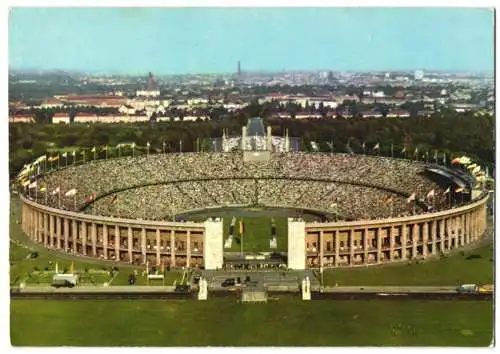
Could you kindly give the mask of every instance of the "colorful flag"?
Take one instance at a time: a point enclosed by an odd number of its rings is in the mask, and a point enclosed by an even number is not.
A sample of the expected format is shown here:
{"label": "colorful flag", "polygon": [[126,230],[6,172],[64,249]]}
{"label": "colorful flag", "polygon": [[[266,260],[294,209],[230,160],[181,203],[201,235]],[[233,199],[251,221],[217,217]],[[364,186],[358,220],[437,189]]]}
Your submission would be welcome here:
{"label": "colorful flag", "polygon": [[433,188],[427,195],[427,199],[431,199],[434,198],[435,194],[435,190]]}
{"label": "colorful flag", "polygon": [[482,167],[479,166],[475,167],[472,171],[473,175],[474,174],[478,173],[481,169],[481,168]]}
{"label": "colorful flag", "polygon": [[239,232],[241,236],[244,234],[244,225],[243,221],[240,220],[239,223]]}
{"label": "colorful flag", "polygon": [[113,204],[118,202],[119,198],[118,195],[115,195],[112,200],[111,202],[113,203]]}
{"label": "colorful flag", "polygon": [[407,199],[407,202],[410,203],[410,202],[415,200],[416,198],[416,193],[412,193]]}
{"label": "colorful flag", "polygon": [[477,164],[473,163],[474,164],[470,164],[468,167],[467,165],[467,169],[473,169],[477,167]]}
{"label": "colorful flag", "polygon": [[162,274],[163,273],[164,273],[165,270],[164,261],[162,261],[161,264],[160,269]]}
{"label": "colorful flag", "polygon": [[53,190],[51,194],[54,195],[60,193],[60,187],[57,187],[54,191]]}
{"label": "colorful flag", "polygon": [[66,197],[71,196],[75,196],[77,194],[77,190],[76,189],[72,189],[68,191],[65,194]]}
{"label": "colorful flag", "polygon": [[462,187],[458,187],[460,188],[456,188],[455,191],[457,193],[465,191],[464,190],[464,188]]}
{"label": "colorful flag", "polygon": [[40,188],[41,193],[42,192],[45,192],[46,191],[46,187],[44,186]]}
{"label": "colorful flag", "polygon": [[97,192],[93,192],[85,199],[85,203],[89,203],[93,201],[95,199],[96,193]]}
{"label": "colorful flag", "polygon": [[56,161],[59,160],[59,155],[55,155],[57,156],[52,157],[52,161]]}
{"label": "colorful flag", "polygon": [[460,161],[460,158],[454,158],[451,162],[452,164],[456,164],[460,163],[461,159]]}
{"label": "colorful flag", "polygon": [[25,187],[29,185],[30,184],[29,180],[25,180],[27,181],[21,183],[23,187]]}

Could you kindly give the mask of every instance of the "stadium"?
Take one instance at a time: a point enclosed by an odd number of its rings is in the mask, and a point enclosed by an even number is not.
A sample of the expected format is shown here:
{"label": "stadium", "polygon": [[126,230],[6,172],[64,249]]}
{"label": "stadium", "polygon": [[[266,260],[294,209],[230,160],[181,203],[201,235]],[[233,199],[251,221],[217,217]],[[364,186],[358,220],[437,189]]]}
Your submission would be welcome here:
{"label": "stadium", "polygon": [[[480,178],[475,178],[463,164],[456,168],[422,162],[372,155],[309,153],[298,151],[297,138],[272,136],[270,128],[266,130],[261,119],[252,118],[239,137],[224,137],[213,140],[213,152],[163,154],[150,152],[149,143],[145,154],[137,154],[133,143],[130,156],[97,158],[94,150],[94,159],[77,163],[66,156],[65,165],[57,161],[58,168],[48,168],[47,157],[40,158],[21,173],[22,229],[31,239],[49,248],[81,255],[129,263],[213,270],[229,267],[267,267],[276,266],[297,270],[312,268],[355,267],[421,259],[451,251],[480,240],[486,229],[486,204],[488,197]],[[253,228],[242,215],[258,215],[265,228]],[[258,249],[243,246],[258,243]]]}

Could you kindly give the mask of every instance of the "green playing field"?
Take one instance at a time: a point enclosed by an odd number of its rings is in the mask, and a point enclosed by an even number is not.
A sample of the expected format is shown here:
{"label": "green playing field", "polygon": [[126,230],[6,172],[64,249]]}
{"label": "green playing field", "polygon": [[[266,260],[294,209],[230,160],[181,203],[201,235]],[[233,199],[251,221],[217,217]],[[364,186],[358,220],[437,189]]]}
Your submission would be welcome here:
{"label": "green playing field", "polygon": [[14,346],[23,346],[487,346],[491,344],[493,329],[493,310],[491,301],[440,301],[384,300],[334,301],[320,300],[304,302],[295,297],[287,297],[261,304],[240,304],[234,299],[210,299],[206,301],[143,301],[139,300],[89,301],[15,300],[11,302],[11,341]]}

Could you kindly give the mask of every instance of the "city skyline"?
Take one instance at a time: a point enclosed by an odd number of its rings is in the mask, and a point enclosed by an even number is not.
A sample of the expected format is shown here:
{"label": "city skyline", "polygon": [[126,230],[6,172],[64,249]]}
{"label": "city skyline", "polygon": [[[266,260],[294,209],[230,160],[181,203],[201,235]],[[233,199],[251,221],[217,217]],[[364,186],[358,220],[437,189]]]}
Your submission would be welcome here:
{"label": "city skyline", "polygon": [[298,8],[152,8],[130,9],[108,8],[15,8],[10,11],[9,24],[9,67],[15,69],[58,70],[136,75],[151,71],[159,75],[236,73],[238,60],[243,71],[281,72],[330,70],[335,71],[409,71],[413,70],[483,72],[494,71],[493,11],[488,9],[460,8]]}

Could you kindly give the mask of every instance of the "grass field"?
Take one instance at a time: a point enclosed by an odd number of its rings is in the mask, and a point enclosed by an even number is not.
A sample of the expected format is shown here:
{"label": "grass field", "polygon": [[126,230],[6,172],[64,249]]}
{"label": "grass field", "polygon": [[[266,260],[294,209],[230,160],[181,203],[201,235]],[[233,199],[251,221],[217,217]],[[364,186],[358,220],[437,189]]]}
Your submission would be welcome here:
{"label": "grass field", "polygon": [[304,302],[291,298],[283,298],[277,303],[270,302],[263,304],[239,304],[233,299],[210,299],[204,302],[192,301],[59,301],[15,300],[11,302],[11,343],[16,346],[488,346],[492,338],[493,311],[491,302],[447,301],[386,301],[377,300],[355,301],[316,301]]}
{"label": "grass field", "polygon": [[[59,271],[68,270],[74,265],[75,272],[79,273],[82,284],[87,285],[101,285],[112,280],[111,285],[128,285],[128,276],[136,270],[138,274],[137,279],[137,285],[144,285],[148,284],[146,277],[141,275],[146,267],[138,267],[122,266],[111,263],[98,260],[75,257],[71,255],[49,250],[39,245],[32,243],[22,231],[20,225],[15,222],[19,217],[19,203],[13,198],[11,201],[10,236],[11,240],[19,243],[10,242],[9,262],[11,263],[10,270],[10,285],[14,286],[24,281],[27,285],[46,285],[50,283],[57,263]],[[181,279],[183,272],[176,270],[172,270],[165,273],[165,285],[172,285],[175,280]],[[109,273],[115,265],[118,269],[118,273],[113,281]],[[36,258],[29,258],[31,251],[37,251],[39,256]],[[149,285],[162,285],[162,282],[153,281]]]}
{"label": "grass field", "polygon": [[[324,270],[324,280],[326,285],[407,285],[434,285],[438,286],[455,285],[467,283],[486,284],[492,284],[494,279],[494,255],[493,242],[491,241],[475,249],[462,252],[456,252],[443,259],[436,259],[418,264],[398,264],[361,268]],[[478,255],[482,258],[466,259],[468,255]]]}
{"label": "grass field", "polygon": [[[286,251],[288,247],[287,240],[288,231],[287,224],[287,216],[288,212],[286,210],[278,211],[273,209],[267,213],[271,216],[266,216],[266,210],[238,209],[226,209],[217,211],[209,211],[188,216],[188,220],[199,221],[205,220],[210,217],[223,217],[224,222],[223,229],[224,241],[228,238],[232,217],[236,217],[236,221],[231,248],[223,250],[226,252],[240,252],[241,248],[239,230],[239,222],[243,221],[245,229],[243,240],[243,252],[261,252]],[[277,249],[271,249],[269,243],[271,232],[271,217],[275,219],[277,236]]]}

